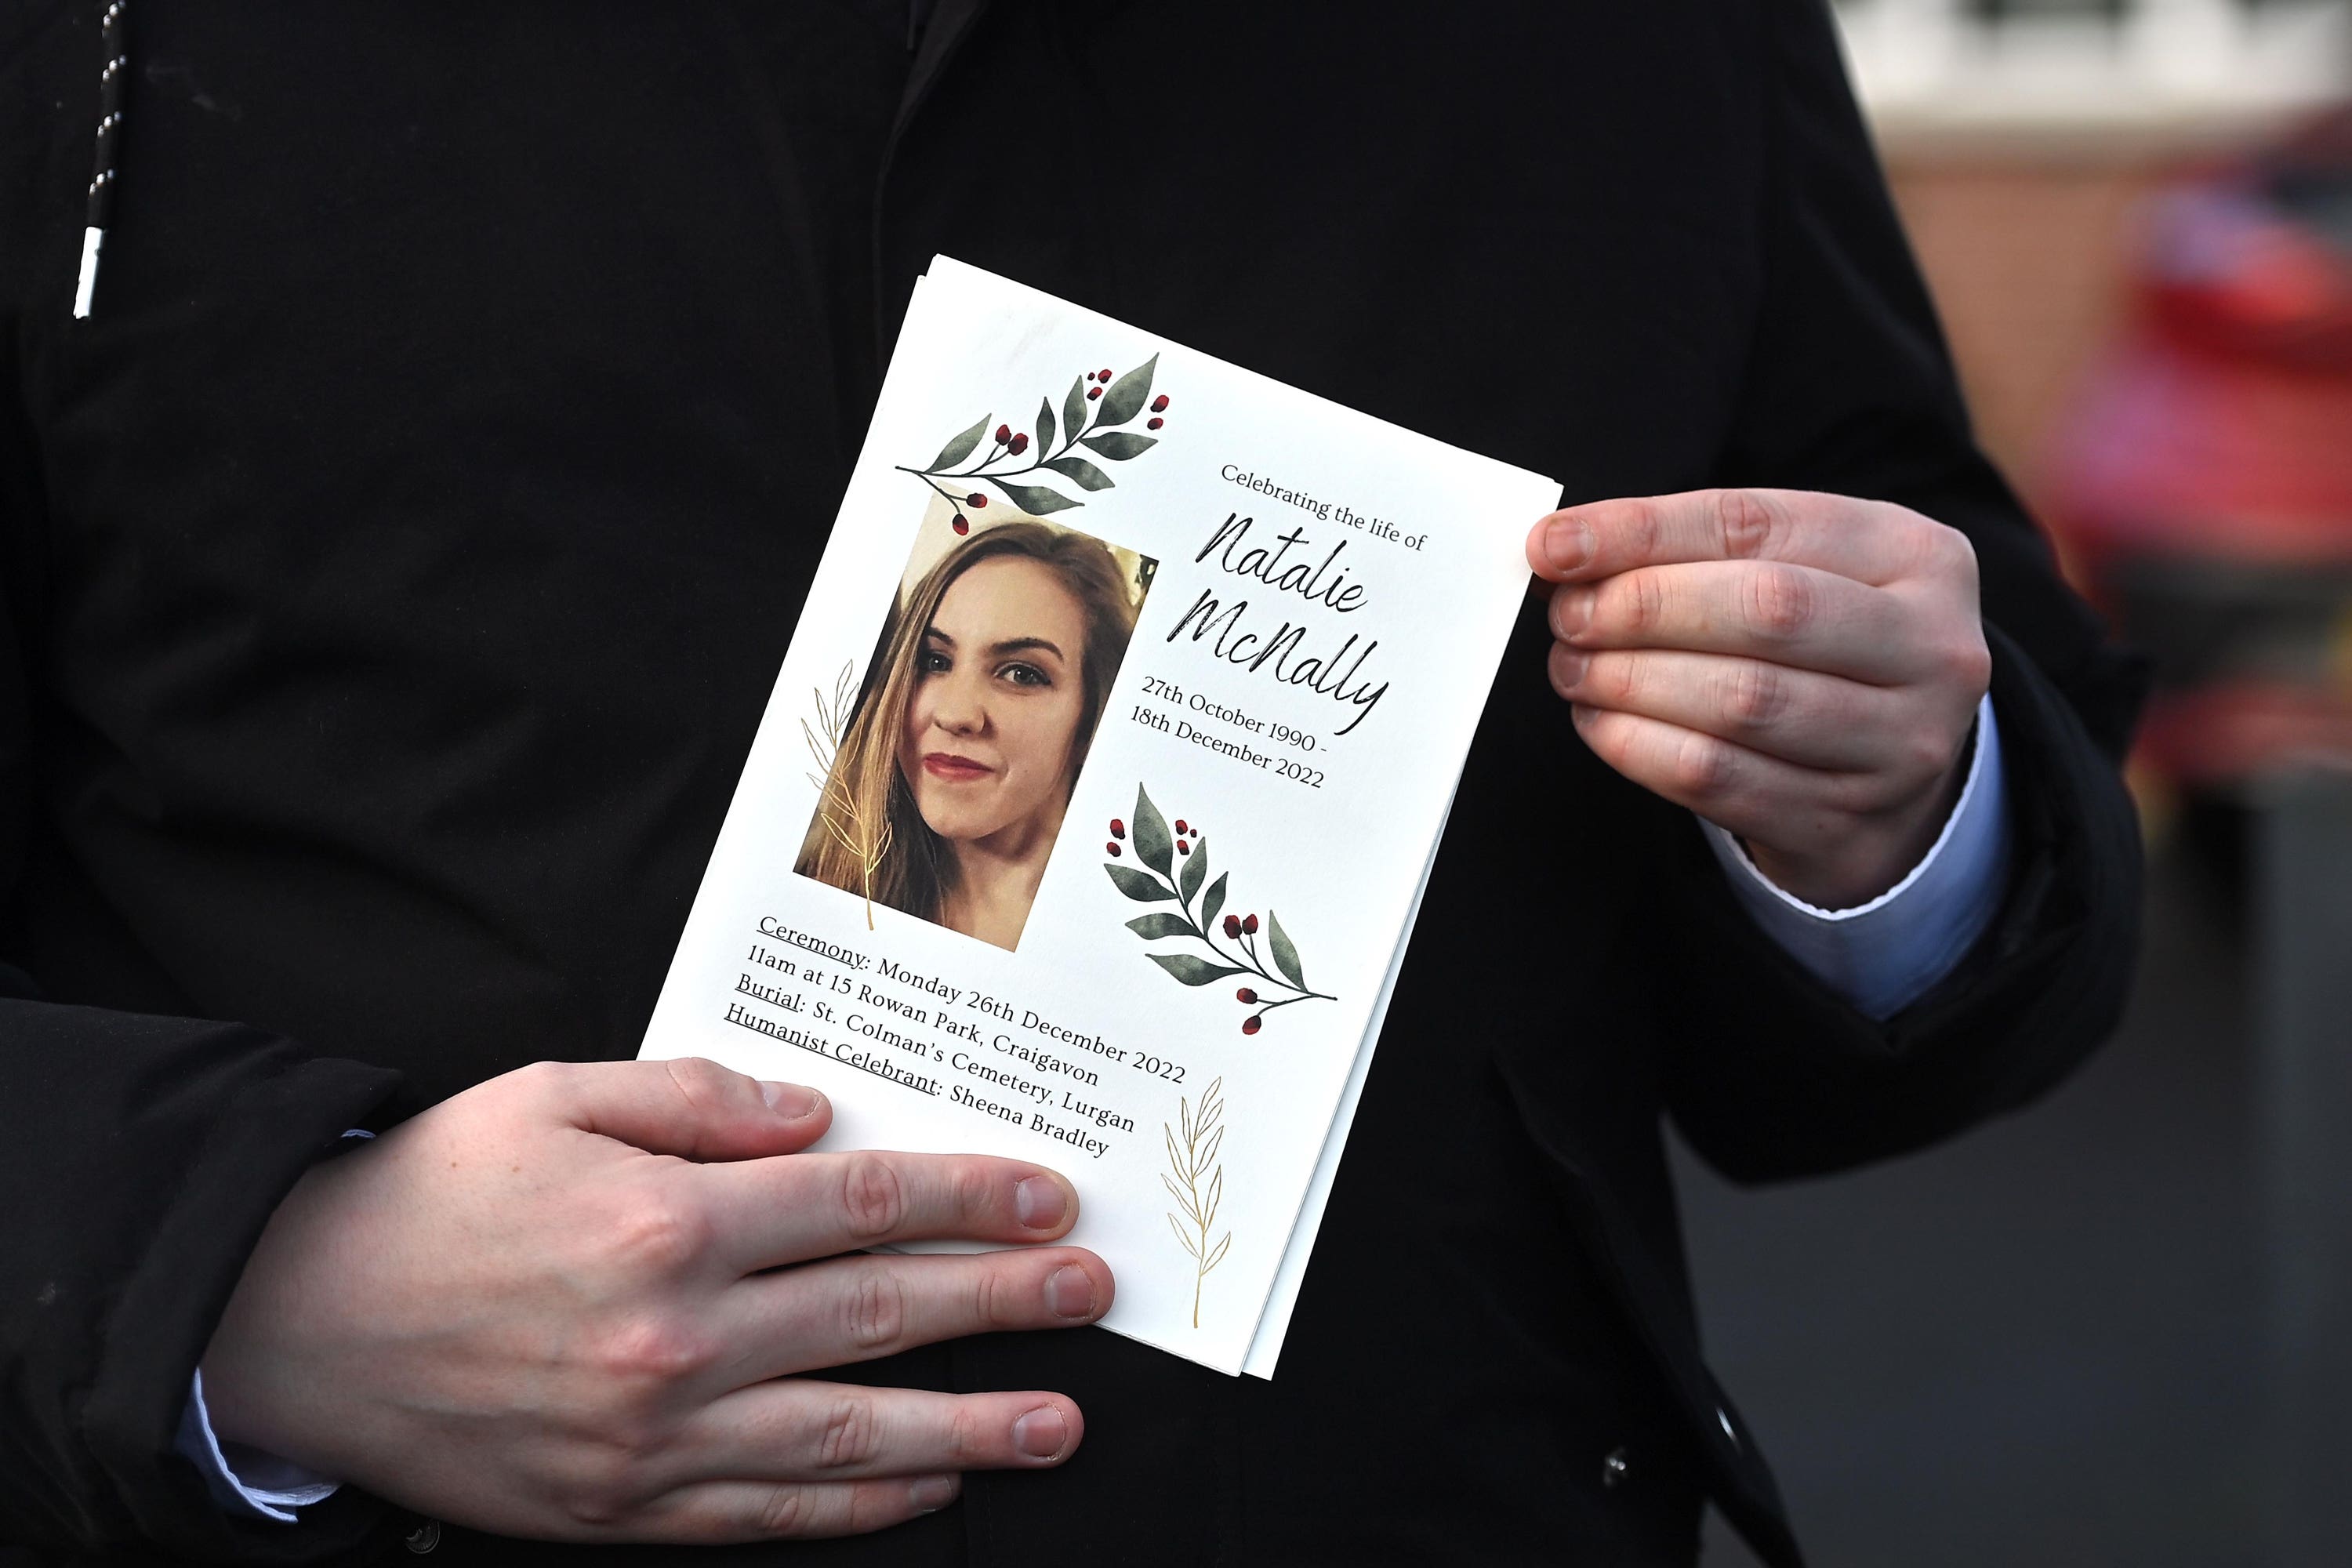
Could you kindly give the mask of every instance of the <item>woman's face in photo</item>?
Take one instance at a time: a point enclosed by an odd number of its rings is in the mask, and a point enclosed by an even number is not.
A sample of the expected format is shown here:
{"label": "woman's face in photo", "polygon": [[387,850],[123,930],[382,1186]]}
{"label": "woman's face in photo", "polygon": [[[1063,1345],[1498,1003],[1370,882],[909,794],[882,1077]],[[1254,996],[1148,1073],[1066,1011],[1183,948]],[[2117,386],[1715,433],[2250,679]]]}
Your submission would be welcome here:
{"label": "woman's face in photo", "polygon": [[944,594],[918,653],[917,680],[898,760],[922,817],[934,832],[952,840],[983,839],[1061,805],[1084,700],[1080,662],[1086,630],[1083,607],[1051,569],[1034,560],[1007,556],[986,560],[961,574]]}

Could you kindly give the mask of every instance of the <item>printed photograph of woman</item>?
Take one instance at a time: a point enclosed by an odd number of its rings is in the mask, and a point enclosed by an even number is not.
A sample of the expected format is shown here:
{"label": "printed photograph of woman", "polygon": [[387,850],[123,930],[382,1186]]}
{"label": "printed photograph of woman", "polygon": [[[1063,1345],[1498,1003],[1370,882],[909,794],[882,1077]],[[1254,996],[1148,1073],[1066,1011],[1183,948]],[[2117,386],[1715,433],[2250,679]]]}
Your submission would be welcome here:
{"label": "printed photograph of woman", "polygon": [[919,531],[907,572],[837,748],[795,867],[797,872],[1009,950],[1016,947],[1156,563],[1083,533],[1031,519],[1014,519],[955,537],[944,509]]}

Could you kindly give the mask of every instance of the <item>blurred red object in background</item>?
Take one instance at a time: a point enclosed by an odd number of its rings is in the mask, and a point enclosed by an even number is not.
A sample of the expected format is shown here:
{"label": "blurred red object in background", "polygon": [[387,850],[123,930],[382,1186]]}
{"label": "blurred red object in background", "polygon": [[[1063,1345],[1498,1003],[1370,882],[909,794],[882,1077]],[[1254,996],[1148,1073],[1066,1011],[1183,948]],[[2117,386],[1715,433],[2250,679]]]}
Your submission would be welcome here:
{"label": "blurred red object in background", "polygon": [[2346,110],[2258,157],[2192,176],[2161,193],[2149,213],[2129,328],[2092,374],[2057,443],[2048,495],[2078,572],[2119,620],[2124,635],[2156,657],[2158,686],[2141,737],[2140,760],[2189,788],[2227,787],[2279,766],[2315,761],[2352,766],[2352,110]]}

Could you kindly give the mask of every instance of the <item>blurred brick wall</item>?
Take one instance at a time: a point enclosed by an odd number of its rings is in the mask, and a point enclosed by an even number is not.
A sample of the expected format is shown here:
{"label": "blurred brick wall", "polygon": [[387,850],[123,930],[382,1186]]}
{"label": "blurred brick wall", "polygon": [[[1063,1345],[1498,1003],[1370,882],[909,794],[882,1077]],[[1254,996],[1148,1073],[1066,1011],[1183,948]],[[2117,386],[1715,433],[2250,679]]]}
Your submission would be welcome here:
{"label": "blurred brick wall", "polygon": [[1887,160],[1891,182],[1951,341],[1982,443],[2032,500],[2051,432],[2082,375],[2117,325],[2126,305],[2126,282],[2139,203],[2181,160],[2177,149],[2092,146],[2072,152],[2060,146],[1999,150],[1890,150]]}

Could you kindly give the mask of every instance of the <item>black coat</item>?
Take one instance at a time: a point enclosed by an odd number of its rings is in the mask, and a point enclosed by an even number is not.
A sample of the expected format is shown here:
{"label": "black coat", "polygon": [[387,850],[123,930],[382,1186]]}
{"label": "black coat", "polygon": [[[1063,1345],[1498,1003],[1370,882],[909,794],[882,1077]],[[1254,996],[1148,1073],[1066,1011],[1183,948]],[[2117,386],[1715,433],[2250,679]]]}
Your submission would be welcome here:
{"label": "black coat", "polygon": [[[1485,718],[1276,1381],[1230,1380],[1098,1331],[962,1342],[864,1370],[874,1380],[1066,1390],[1089,1415],[1087,1447],[1063,1472],[971,1477],[962,1505],[879,1539],[743,1554],[788,1562],[1010,1563],[1095,1542],[1103,1562],[1689,1562],[1708,1496],[1778,1564],[1797,1559],[1756,1440],[1703,1365],[1660,1139],[1663,1115],[1738,1179],[1814,1173],[1914,1149],[2031,1099],[2078,1062],[2117,1016],[2133,944],[2139,861],[2115,765],[2137,687],[1979,452],[1816,0],[1590,0],[1518,6],[943,0],[916,56],[869,19],[824,3],[163,7],[138,12],[115,216],[91,320],[69,320],[100,68],[96,4],[18,3],[0,14],[0,1542],[280,1561],[392,1549],[413,1519],[348,1489],[293,1529],[224,1519],[171,1443],[191,1369],[274,1202],[347,1125],[379,1125],[526,1060],[633,1056],[823,541],[912,279],[941,250],[1441,438],[1562,478],[1572,500],[1754,481],[1896,500],[1967,531],[1980,555],[2018,854],[2001,913],[1955,975],[1884,1026],[1843,1006],[1746,922],[1689,818],[1586,753],[1546,683],[1540,613],[1523,615]],[[538,1555],[451,1530],[440,1551],[488,1563]]]}

